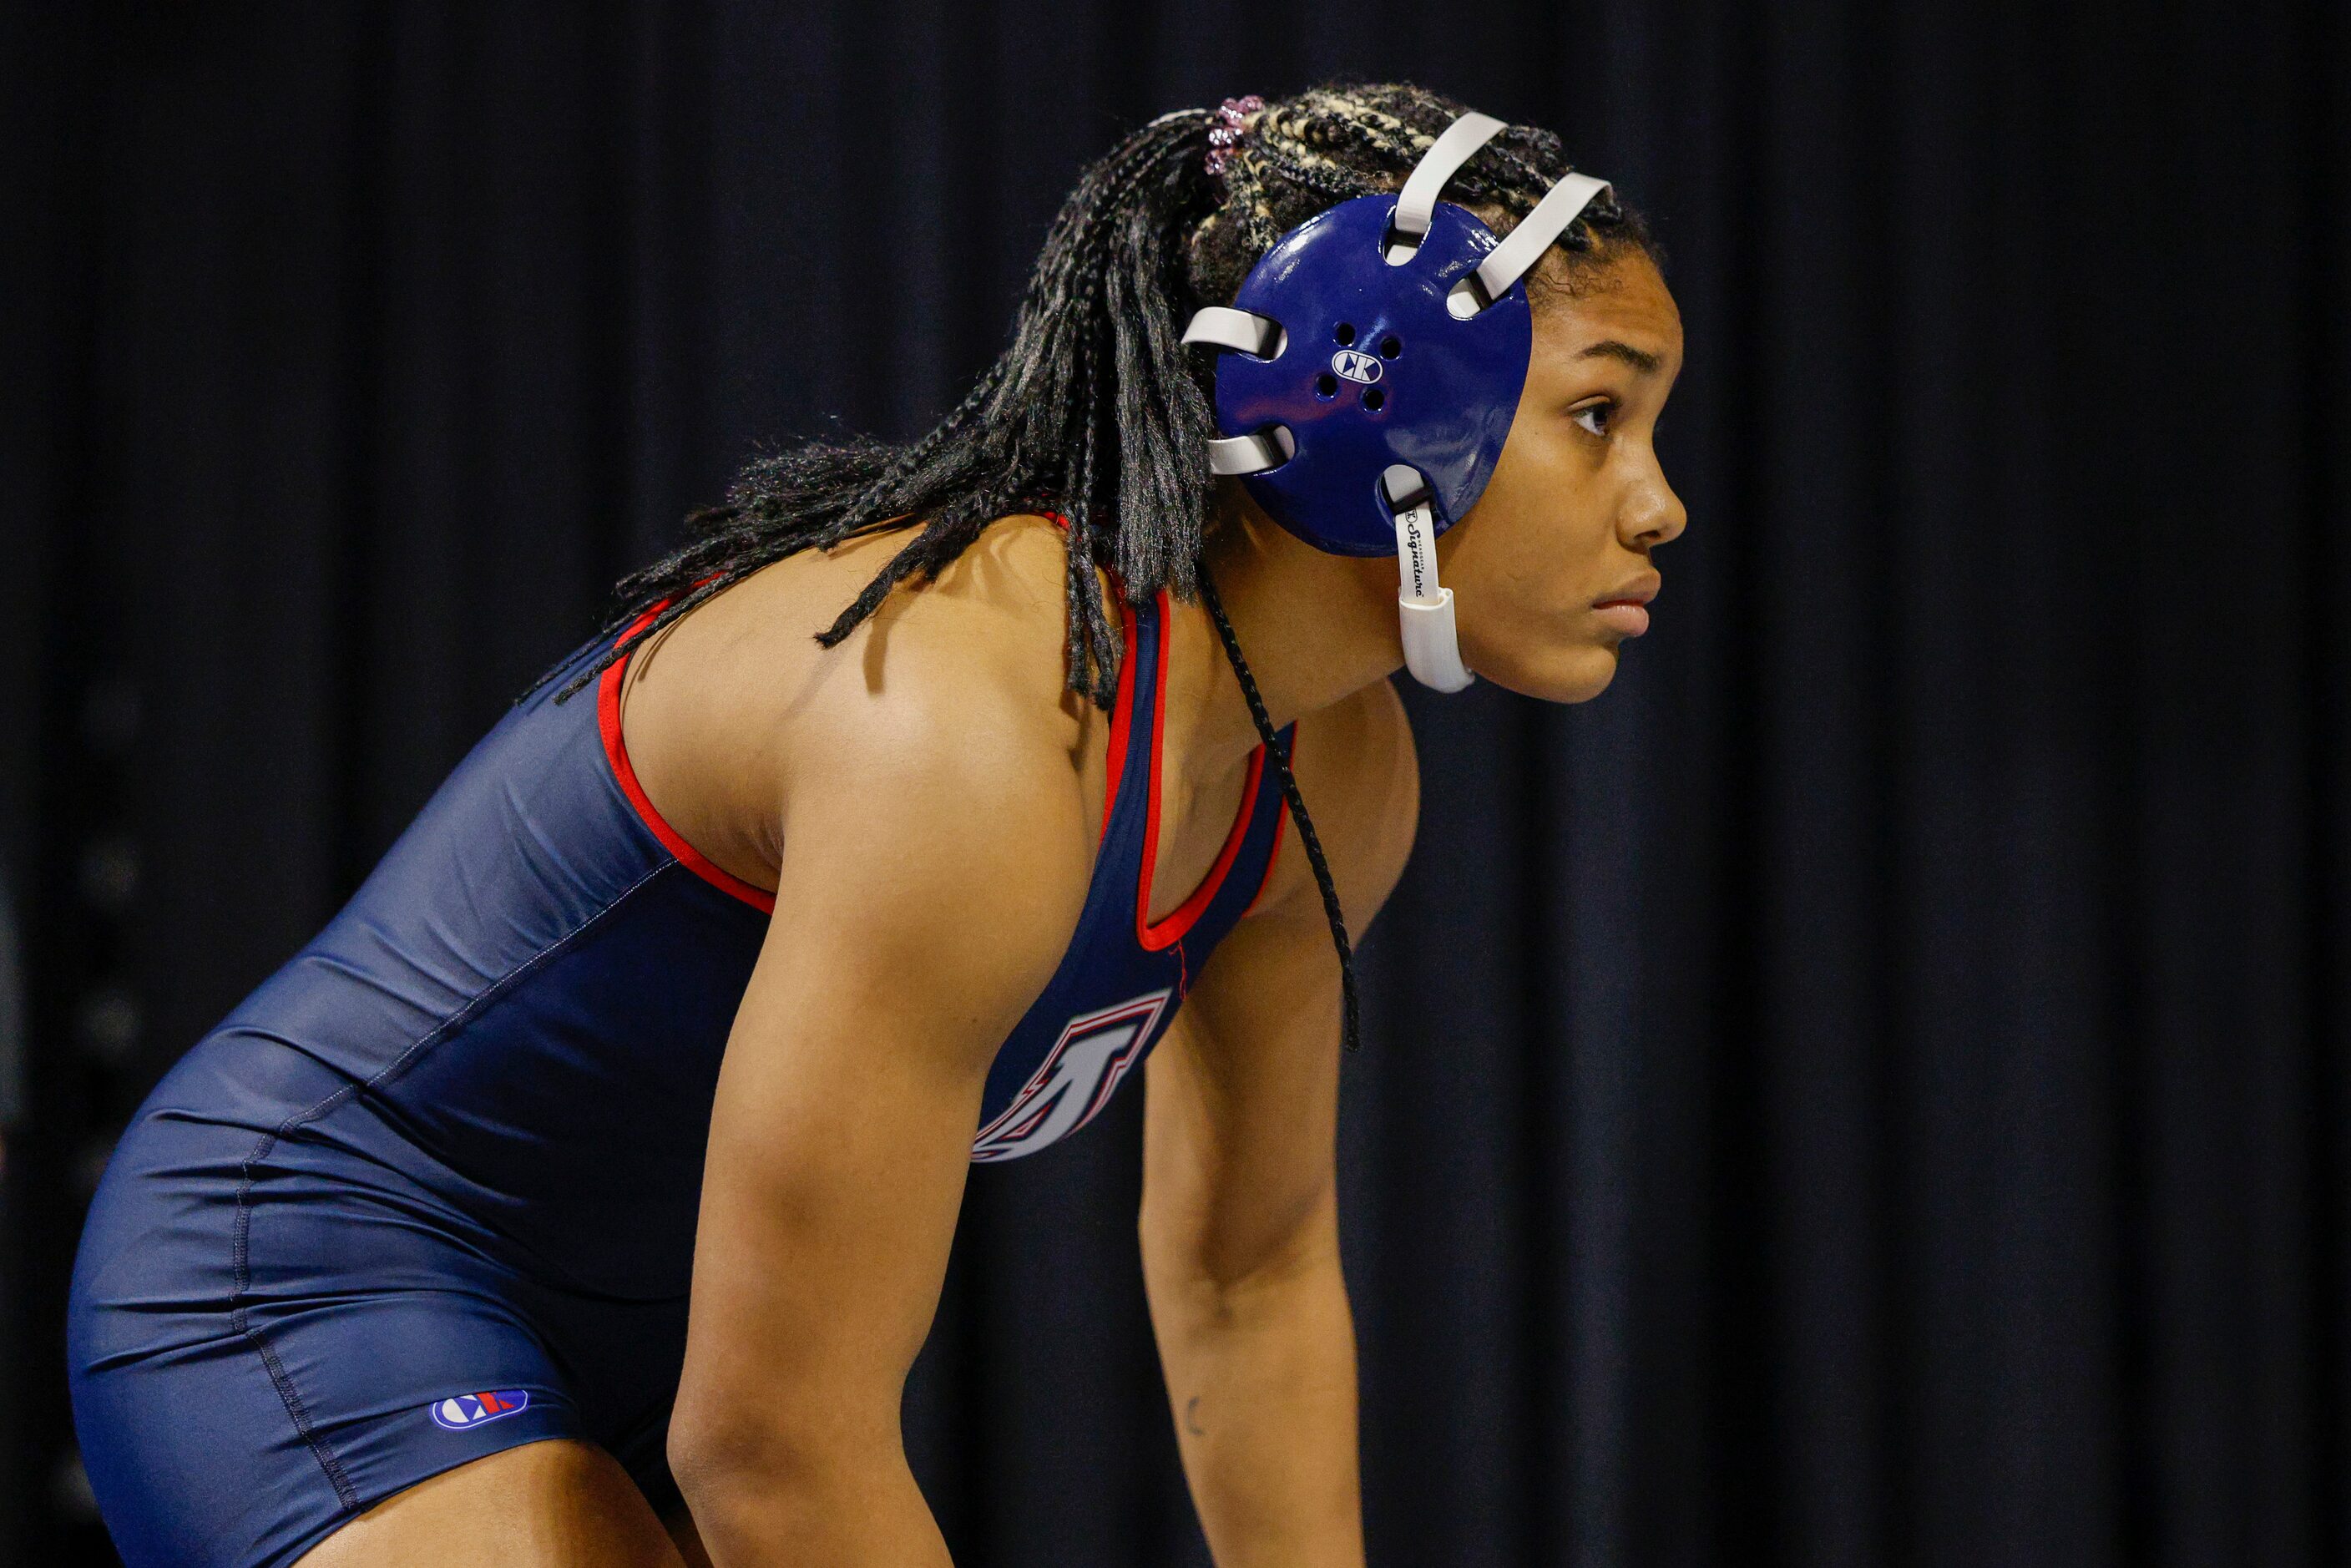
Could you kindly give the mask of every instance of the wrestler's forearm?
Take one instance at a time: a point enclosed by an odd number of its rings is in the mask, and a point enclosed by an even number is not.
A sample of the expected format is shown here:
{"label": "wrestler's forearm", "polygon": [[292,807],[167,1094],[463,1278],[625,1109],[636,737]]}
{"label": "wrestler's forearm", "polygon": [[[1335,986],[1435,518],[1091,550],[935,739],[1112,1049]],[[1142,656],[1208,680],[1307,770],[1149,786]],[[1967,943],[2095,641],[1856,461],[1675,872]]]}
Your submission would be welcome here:
{"label": "wrestler's forearm", "polygon": [[1186,1476],[1217,1568],[1364,1568],[1357,1429],[1356,1363],[1352,1317],[1333,1239],[1300,1258],[1238,1281],[1218,1282],[1204,1275],[1155,1270],[1151,1281],[1152,1312]]}

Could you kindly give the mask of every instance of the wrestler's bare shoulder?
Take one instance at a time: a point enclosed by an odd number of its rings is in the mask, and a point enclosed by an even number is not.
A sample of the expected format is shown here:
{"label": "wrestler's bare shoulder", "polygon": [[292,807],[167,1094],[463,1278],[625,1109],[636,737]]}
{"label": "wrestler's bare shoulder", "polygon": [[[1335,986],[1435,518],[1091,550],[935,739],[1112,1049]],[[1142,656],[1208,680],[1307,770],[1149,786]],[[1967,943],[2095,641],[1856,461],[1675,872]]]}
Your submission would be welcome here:
{"label": "wrestler's bare shoulder", "polygon": [[632,660],[624,687],[625,744],[648,796],[687,840],[731,873],[770,886],[780,849],[780,808],[797,794],[841,789],[861,778],[914,796],[935,786],[940,807],[977,769],[1043,793],[1081,824],[1084,791],[1107,719],[1064,686],[1065,549],[1057,526],[1040,516],[1000,518],[933,579],[904,581],[840,643],[826,649],[815,640],[917,534],[913,528],[852,539],[828,551],[800,551],[761,569],[674,622]]}

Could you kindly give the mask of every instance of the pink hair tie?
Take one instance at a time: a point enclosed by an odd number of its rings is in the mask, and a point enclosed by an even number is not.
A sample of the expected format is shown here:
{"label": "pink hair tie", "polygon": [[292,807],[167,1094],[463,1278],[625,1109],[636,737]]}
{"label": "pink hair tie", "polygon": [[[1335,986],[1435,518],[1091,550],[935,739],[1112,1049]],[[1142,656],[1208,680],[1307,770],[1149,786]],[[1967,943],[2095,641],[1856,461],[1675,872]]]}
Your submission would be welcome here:
{"label": "pink hair tie", "polygon": [[1207,172],[1214,176],[1223,176],[1228,162],[1243,132],[1245,119],[1265,108],[1264,100],[1259,95],[1252,95],[1226,99],[1214,112],[1217,121],[1208,133],[1209,147],[1205,161]]}

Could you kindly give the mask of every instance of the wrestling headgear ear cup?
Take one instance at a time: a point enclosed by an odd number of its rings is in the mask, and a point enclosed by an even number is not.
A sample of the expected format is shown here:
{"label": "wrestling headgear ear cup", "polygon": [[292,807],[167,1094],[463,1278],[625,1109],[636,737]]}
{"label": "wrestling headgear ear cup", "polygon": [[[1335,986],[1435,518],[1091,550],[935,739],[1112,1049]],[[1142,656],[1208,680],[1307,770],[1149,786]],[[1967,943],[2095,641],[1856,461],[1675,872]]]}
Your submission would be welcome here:
{"label": "wrestling headgear ear cup", "polygon": [[1360,196],[1328,209],[1285,234],[1243,280],[1233,305],[1196,312],[1183,340],[1219,348],[1215,401],[1219,437],[1209,444],[1212,472],[1240,476],[1266,513],[1309,545],[1353,556],[1398,555],[1402,645],[1413,676],[1437,690],[1459,691],[1475,678],[1460,662],[1450,591],[1439,585],[1433,541],[1470,510],[1490,477],[1514,417],[1531,353],[1531,316],[1522,277],[1607,183],[1580,173],[1563,176],[1506,239],[1499,241],[1471,212],[1437,199],[1447,182],[1504,123],[1476,113],[1463,115],[1432,143],[1399,193]]}

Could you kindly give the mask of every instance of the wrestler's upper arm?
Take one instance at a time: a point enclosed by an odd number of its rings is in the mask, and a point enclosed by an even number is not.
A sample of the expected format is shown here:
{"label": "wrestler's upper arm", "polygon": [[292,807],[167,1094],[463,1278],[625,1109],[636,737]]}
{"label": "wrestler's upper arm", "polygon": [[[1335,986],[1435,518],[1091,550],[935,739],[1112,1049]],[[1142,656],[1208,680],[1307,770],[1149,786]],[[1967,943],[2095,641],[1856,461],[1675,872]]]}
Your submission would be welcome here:
{"label": "wrestler's upper arm", "polygon": [[927,1332],[946,1261],[987,1071],[995,1050],[1051,976],[1083,904],[1091,841],[1065,754],[1025,695],[976,674],[913,681],[842,700],[838,722],[799,715],[774,917],[730,1035],[713,1111],[695,1260],[688,1343],[672,1440],[682,1470],[774,1473],[822,1450],[896,1458],[900,1383]]}

